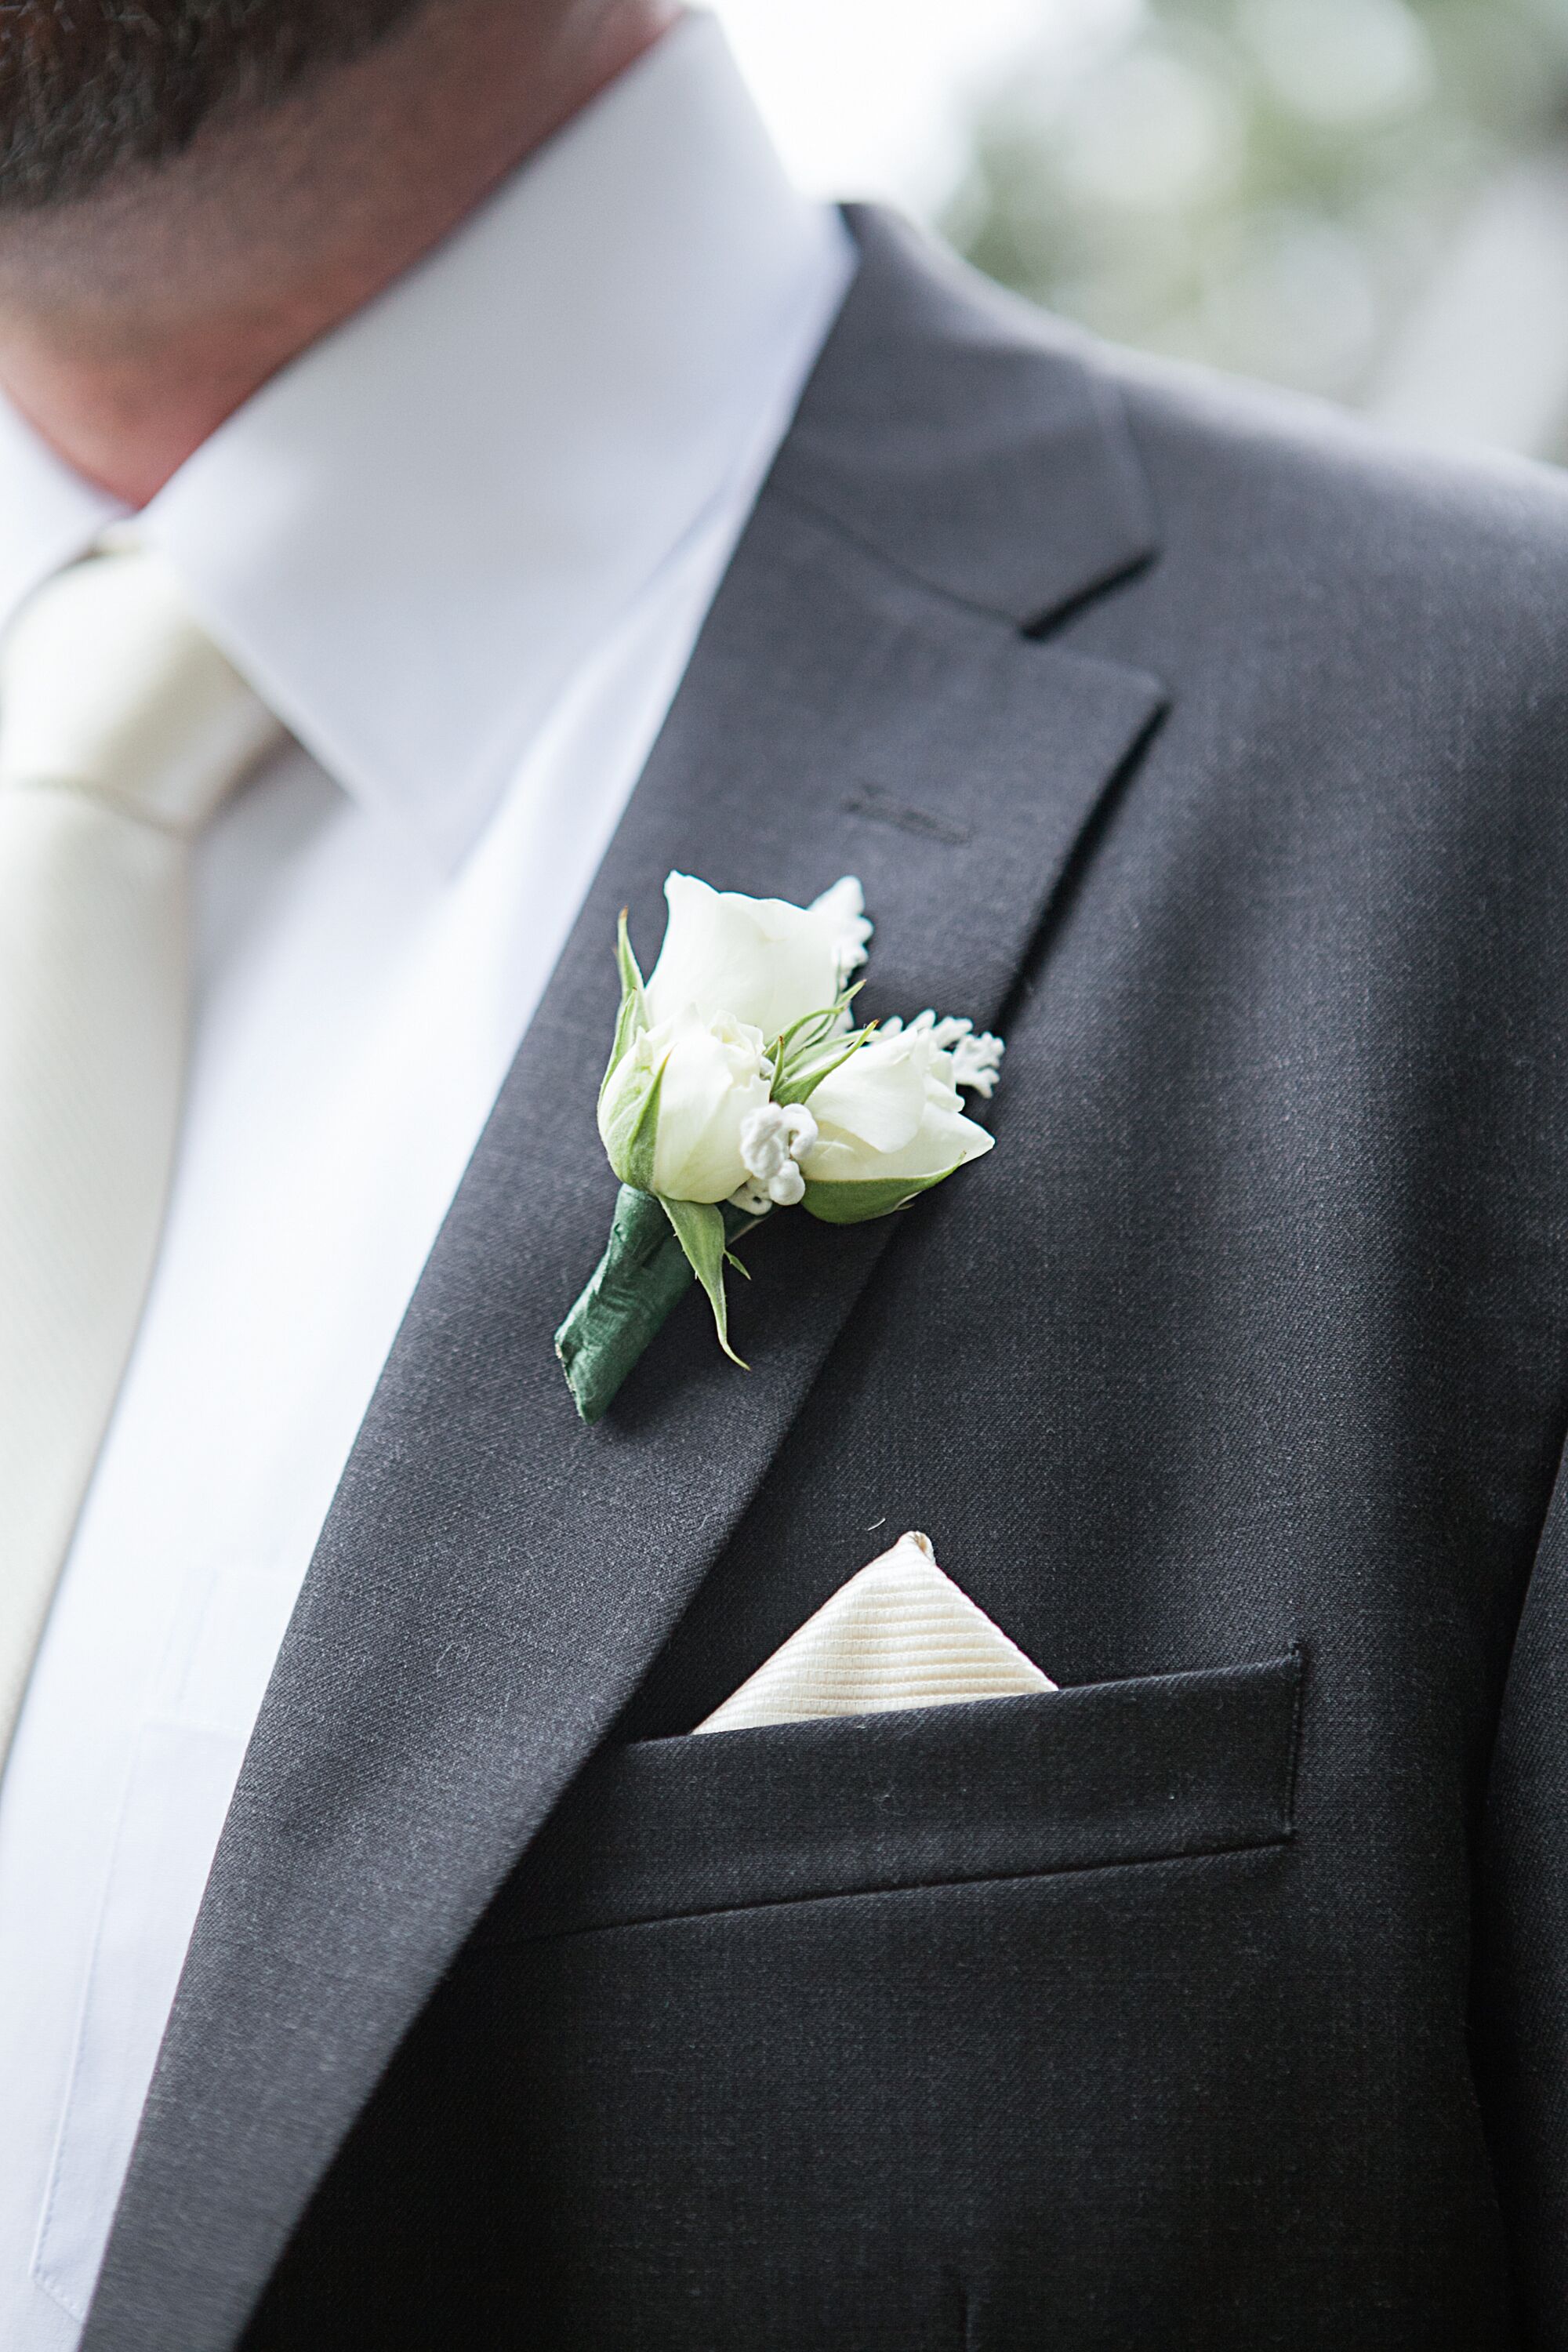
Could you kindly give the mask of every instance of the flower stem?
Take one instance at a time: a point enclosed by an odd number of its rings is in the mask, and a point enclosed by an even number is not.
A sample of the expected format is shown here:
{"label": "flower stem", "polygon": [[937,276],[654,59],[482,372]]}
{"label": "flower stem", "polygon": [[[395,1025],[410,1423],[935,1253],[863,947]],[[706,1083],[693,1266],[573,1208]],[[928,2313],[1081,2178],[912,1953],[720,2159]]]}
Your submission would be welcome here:
{"label": "flower stem", "polygon": [[[590,1423],[599,1421],[629,1373],[695,1277],[662,1202],[651,1193],[624,1184],[619,1192],[606,1248],[595,1273],[555,1336],[555,1348],[581,1418]],[[732,1241],[759,1221],[727,1205],[724,1210],[726,1237]]]}

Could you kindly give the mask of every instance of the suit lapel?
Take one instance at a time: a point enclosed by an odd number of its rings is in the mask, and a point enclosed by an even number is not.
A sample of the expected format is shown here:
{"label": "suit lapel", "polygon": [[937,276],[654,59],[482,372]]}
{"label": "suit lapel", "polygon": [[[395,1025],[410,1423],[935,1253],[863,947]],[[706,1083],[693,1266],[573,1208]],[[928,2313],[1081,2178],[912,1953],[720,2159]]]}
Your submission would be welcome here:
{"label": "suit lapel", "polygon": [[1142,675],[1027,638],[1021,629],[1142,558],[1149,545],[1126,453],[1080,361],[1037,341],[1020,360],[1017,324],[907,254],[882,223],[860,219],[861,274],[704,631],[692,666],[441,1234],[352,1457],[272,1681],[218,1853],[84,2342],[88,2352],[214,2352],[232,2344],[311,2189],[412,2020],[509,1868],[613,1722],[721,1550],[784,1436],[877,1255],[896,1238],[888,1223],[839,1233],[780,1216],[757,1235],[734,1307],[749,1378],[723,1363],[695,1301],[678,1312],[604,1425],[580,1428],[551,1351],[551,1334],[601,1248],[614,1191],[593,1127],[594,1090],[616,997],[610,943],[622,904],[646,953],[657,948],[663,875],[679,866],[731,888],[803,898],[857,871],[877,923],[871,1009],[960,1011],[995,1021],[1086,818],[1160,708],[1159,690]]}

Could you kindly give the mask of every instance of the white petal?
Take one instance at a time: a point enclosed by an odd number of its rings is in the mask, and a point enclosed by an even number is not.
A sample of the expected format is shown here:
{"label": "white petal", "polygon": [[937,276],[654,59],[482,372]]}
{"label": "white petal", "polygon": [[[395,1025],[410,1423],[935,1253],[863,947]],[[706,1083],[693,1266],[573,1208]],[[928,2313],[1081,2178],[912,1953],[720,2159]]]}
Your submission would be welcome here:
{"label": "white petal", "polygon": [[709,1014],[725,1013],[761,1030],[770,1040],[809,1013],[828,1008],[839,992],[841,959],[846,952],[846,926],[868,929],[831,894],[813,908],[716,891],[694,877],[672,874],[665,885],[670,917],[663,947],[647,986],[650,1013],[655,1022],[665,1020],[689,1000]]}
{"label": "white petal", "polygon": [[730,1197],[743,1182],[746,1173],[740,1149],[740,1134],[747,1117],[766,1107],[771,1074],[758,1030],[721,1018],[706,1022],[691,1013],[662,1024],[639,1042],[663,1067],[654,1157],[653,1188],[674,1198],[714,1202]]}
{"label": "white petal", "polygon": [[901,1036],[887,1039],[876,1037],[853,1054],[813,1091],[810,1108],[820,1129],[879,1152],[898,1151],[912,1139],[924,1118],[927,1055]]}

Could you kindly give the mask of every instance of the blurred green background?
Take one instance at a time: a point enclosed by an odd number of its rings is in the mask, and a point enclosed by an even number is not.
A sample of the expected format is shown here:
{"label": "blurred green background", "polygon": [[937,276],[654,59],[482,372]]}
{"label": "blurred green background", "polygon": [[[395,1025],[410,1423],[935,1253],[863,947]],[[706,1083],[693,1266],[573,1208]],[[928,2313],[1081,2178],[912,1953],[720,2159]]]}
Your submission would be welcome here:
{"label": "blurred green background", "polygon": [[1491,444],[1568,459],[1568,0],[1146,0],[1102,20],[1068,71],[1059,47],[1022,50],[969,121],[969,163],[943,205],[940,226],[963,252],[993,276],[1112,338],[1352,402],[1428,438]]}

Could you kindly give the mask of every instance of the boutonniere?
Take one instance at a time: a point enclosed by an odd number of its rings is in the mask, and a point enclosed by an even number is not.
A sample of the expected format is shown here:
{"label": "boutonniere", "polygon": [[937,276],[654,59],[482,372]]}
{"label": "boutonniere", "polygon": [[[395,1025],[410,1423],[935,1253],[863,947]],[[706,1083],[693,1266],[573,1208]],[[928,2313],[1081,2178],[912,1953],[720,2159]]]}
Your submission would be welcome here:
{"label": "boutonniere", "polygon": [[735,1245],[773,1211],[798,1208],[826,1223],[851,1224],[894,1213],[991,1150],[993,1139],[963,1111],[961,1088],[989,1097],[996,1082],[1004,1044],[963,1018],[921,1015],[856,1026],[852,1010],[871,931],[858,882],[846,877],[808,907],[717,891],[693,877],[671,873],[664,887],[669,914],[661,953],[645,982],[622,915],[616,946],[623,997],[598,1103],[598,1129],[621,1190],[604,1257],[556,1336],[557,1352],[582,1418],[596,1422],[685,1289],[696,1279],[710,1301],[720,1345],[739,1364],[728,1336],[725,1267],[745,1272]]}

